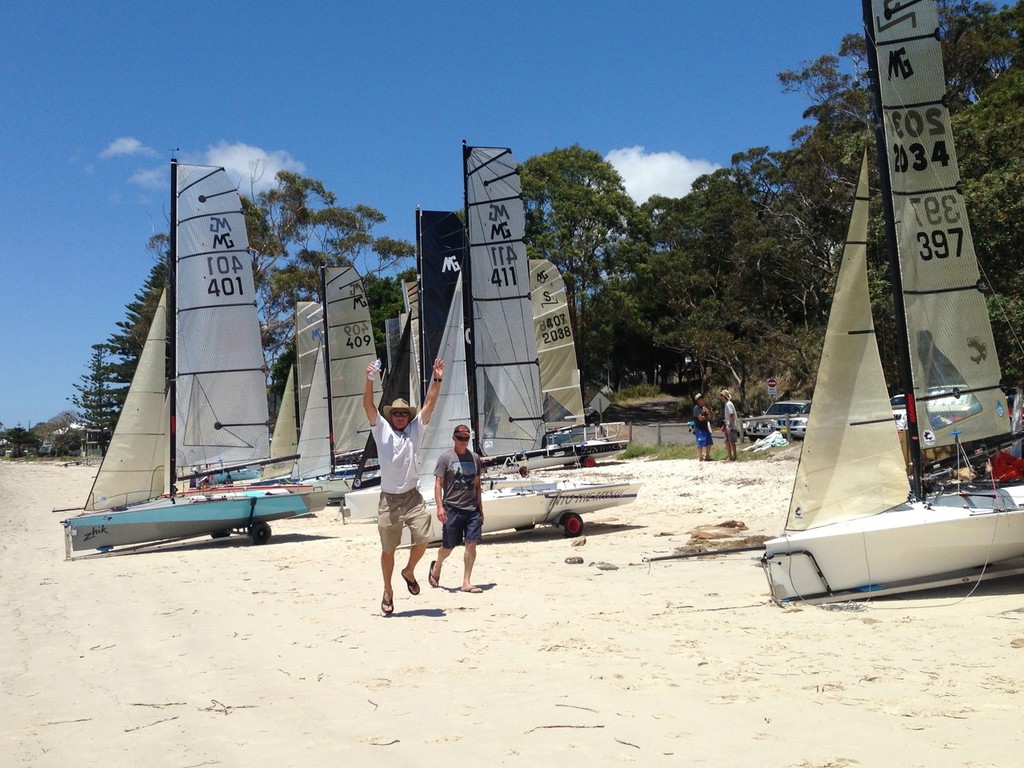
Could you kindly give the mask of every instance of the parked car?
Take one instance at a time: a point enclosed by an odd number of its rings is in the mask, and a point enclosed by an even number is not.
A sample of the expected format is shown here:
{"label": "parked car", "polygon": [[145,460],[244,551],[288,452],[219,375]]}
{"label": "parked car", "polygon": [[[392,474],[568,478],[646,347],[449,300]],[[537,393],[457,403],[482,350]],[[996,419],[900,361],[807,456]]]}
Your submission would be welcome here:
{"label": "parked car", "polygon": [[893,412],[893,417],[896,424],[897,430],[902,431],[906,429],[907,418],[906,413],[906,395],[901,393],[892,396],[890,401]]}
{"label": "parked car", "polygon": [[754,417],[749,417],[743,420],[744,433],[751,441],[755,441],[777,430],[786,435],[788,421],[789,437],[802,439],[806,433],[808,415],[811,409],[811,401],[799,400],[776,401],[766,410],[762,416]]}

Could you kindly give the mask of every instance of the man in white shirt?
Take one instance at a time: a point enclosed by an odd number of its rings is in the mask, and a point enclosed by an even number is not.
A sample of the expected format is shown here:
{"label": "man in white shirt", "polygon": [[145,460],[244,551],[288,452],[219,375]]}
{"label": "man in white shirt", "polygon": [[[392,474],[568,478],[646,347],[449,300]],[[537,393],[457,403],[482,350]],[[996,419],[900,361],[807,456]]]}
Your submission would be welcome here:
{"label": "man in white shirt", "polygon": [[413,596],[420,594],[420,587],[415,577],[415,567],[427,549],[431,527],[431,520],[418,487],[417,457],[425,427],[428,423],[438,397],[443,376],[444,362],[438,358],[433,365],[432,381],[419,411],[400,398],[382,409],[384,419],[380,418],[373,400],[373,382],[378,370],[375,363],[368,366],[363,396],[363,406],[377,446],[380,467],[381,491],[378,512],[378,529],[382,545],[381,562],[384,590],[381,606],[382,615],[389,616],[394,612],[392,581],[396,550],[400,544],[404,526],[409,526],[412,542],[408,565],[399,572]]}

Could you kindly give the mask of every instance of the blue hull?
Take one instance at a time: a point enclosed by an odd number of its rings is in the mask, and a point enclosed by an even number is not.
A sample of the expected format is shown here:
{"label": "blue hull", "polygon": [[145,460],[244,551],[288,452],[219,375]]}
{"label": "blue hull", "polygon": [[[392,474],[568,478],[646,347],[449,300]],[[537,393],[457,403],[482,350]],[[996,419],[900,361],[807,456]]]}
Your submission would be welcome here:
{"label": "blue hull", "polygon": [[117,546],[149,543],[163,540],[207,535],[244,529],[256,523],[288,518],[308,514],[310,499],[300,493],[288,491],[253,490],[217,491],[209,494],[193,493],[180,496],[174,500],[163,498],[125,508],[85,513],[62,521],[71,551],[104,550]]}

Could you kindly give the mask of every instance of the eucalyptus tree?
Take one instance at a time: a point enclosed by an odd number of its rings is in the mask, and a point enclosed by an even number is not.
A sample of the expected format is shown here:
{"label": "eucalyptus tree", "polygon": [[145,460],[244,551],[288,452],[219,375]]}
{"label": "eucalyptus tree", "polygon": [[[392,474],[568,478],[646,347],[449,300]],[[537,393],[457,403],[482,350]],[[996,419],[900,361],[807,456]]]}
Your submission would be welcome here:
{"label": "eucalyptus tree", "polygon": [[631,248],[640,224],[636,205],[626,192],[619,173],[596,152],[575,145],[529,158],[522,166],[522,187],[526,213],[526,238],[528,255],[532,258],[546,258],[558,268],[565,280],[570,316],[577,334],[577,352],[583,379],[595,378],[607,368],[614,335],[589,311],[610,277],[626,278],[632,269]]}
{"label": "eucalyptus tree", "polygon": [[368,205],[338,206],[337,196],[320,181],[283,170],[276,175],[277,186],[257,194],[253,201],[244,200],[250,244],[253,249],[257,288],[261,298],[261,315],[264,320],[264,347],[270,359],[276,359],[292,341],[295,301],[320,301],[320,267],[353,265],[363,277],[390,273],[412,259],[415,250],[410,242],[373,235],[373,228],[385,221],[384,214]]}

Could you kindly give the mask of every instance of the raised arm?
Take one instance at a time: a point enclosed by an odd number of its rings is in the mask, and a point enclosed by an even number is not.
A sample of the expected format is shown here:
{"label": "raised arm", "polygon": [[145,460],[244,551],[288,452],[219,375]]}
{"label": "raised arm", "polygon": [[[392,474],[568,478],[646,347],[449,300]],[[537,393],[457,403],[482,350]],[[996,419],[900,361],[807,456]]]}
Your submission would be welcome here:
{"label": "raised arm", "polygon": [[378,413],[374,399],[373,384],[378,372],[377,370],[376,363],[371,363],[366,370],[366,380],[364,384],[363,399],[363,406],[369,423],[371,427],[375,425],[378,417]]}
{"label": "raised arm", "polygon": [[428,424],[439,394],[444,371],[444,361],[438,357],[433,364],[433,371],[432,380],[425,397],[419,416],[421,421],[424,425]]}

